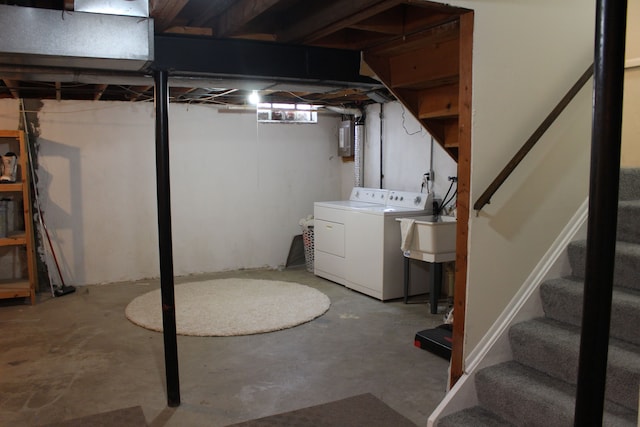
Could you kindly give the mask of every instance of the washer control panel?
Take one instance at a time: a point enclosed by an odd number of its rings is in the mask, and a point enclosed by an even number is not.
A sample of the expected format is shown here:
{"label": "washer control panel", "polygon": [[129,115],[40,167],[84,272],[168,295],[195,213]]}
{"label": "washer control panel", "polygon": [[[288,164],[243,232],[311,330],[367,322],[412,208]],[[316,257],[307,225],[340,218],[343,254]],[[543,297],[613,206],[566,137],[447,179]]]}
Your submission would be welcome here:
{"label": "washer control panel", "polygon": [[359,201],[364,202],[375,203],[385,205],[387,204],[388,198],[389,190],[381,189],[358,187],[353,187],[350,198],[351,201]]}
{"label": "washer control panel", "polygon": [[388,196],[387,206],[390,206],[407,208],[423,210],[426,209],[429,197],[429,194],[403,191],[390,190]]}
{"label": "washer control panel", "polygon": [[359,187],[353,187],[349,200],[372,203],[388,206],[388,207],[413,209],[420,210],[431,209],[432,194],[404,191]]}

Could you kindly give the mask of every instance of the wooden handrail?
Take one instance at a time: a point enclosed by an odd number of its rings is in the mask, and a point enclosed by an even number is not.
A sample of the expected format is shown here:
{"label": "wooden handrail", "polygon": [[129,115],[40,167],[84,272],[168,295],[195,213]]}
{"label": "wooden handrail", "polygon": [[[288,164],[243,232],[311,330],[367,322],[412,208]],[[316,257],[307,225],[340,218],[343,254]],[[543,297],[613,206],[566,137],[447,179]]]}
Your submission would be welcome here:
{"label": "wooden handrail", "polygon": [[509,162],[477,200],[474,204],[474,210],[478,211],[482,209],[486,204],[490,203],[491,198],[499,188],[506,180],[528,153],[576,95],[591,78],[593,74],[593,62],[582,75],[539,126]]}

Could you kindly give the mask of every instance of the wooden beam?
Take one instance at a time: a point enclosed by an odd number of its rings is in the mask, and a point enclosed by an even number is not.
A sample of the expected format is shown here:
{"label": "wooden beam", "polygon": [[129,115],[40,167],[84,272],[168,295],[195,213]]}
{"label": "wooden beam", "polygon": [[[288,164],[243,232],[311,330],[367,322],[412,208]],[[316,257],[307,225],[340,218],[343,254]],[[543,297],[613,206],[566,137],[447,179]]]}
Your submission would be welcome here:
{"label": "wooden beam", "polygon": [[414,90],[408,89],[398,89],[394,91],[394,96],[402,100],[403,105],[409,109],[417,119],[417,113],[419,109],[420,101],[419,92]]}
{"label": "wooden beam", "polygon": [[422,88],[425,82],[436,81],[445,82],[457,77],[459,72],[459,44],[457,38],[446,42],[425,47],[396,56],[390,58],[389,61],[392,79],[391,84],[392,87],[411,87]]}
{"label": "wooden beam", "polygon": [[281,0],[246,0],[235,2],[224,12],[218,16],[214,30],[217,37],[225,37],[234,34],[249,22],[279,2]]}
{"label": "wooden beam", "polygon": [[376,32],[391,35],[402,35],[404,32],[404,10],[400,7],[395,7],[350,25],[350,28],[366,31]]}
{"label": "wooden beam", "polygon": [[61,82],[57,81],[55,83],[56,99],[57,101],[61,101],[62,89]]}
{"label": "wooden beam", "polygon": [[[140,99],[145,93],[146,92],[154,88],[154,86],[150,85],[145,85],[143,86],[131,86],[129,89],[131,93],[130,100],[131,101],[136,101]],[[153,93],[148,96],[153,97]]]}
{"label": "wooden beam", "polygon": [[182,34],[196,35],[205,36],[212,36],[213,32],[212,28],[197,27],[183,26],[173,26],[165,30],[165,33]]}
{"label": "wooden beam", "polygon": [[468,235],[468,225],[471,202],[470,201],[471,136],[472,110],[472,84],[473,36],[474,16],[473,11],[460,16],[460,51],[459,116],[459,138],[457,158],[458,162],[456,252],[454,296],[454,306],[455,318],[453,324],[451,365],[450,370],[450,383],[452,387],[462,375],[464,371],[464,336],[466,317],[467,271]]}
{"label": "wooden beam", "polygon": [[440,26],[449,22],[457,21],[459,13],[450,11],[438,11],[430,8],[405,6],[405,30],[404,34],[408,36],[417,32]]}
{"label": "wooden beam", "polygon": [[420,92],[420,103],[418,111],[418,118],[423,119],[444,118],[453,117],[458,115],[458,106],[459,88],[458,84],[454,84],[426,89]]}
{"label": "wooden beam", "polygon": [[389,63],[389,61],[387,57],[370,54],[369,52],[365,51],[362,56],[362,59],[372,72],[377,75],[380,80],[386,84],[389,84],[391,80],[391,73]]}
{"label": "wooden beam", "polygon": [[388,35],[383,33],[360,30],[352,28],[345,28],[345,29],[332,33],[325,37],[315,40],[313,45],[316,46],[362,51],[371,46],[383,43],[388,39]]}
{"label": "wooden beam", "polygon": [[459,121],[457,117],[444,120],[444,130],[445,136],[444,145],[445,149],[454,148],[458,148],[459,144]]}
{"label": "wooden beam", "polygon": [[310,43],[316,40],[324,37],[331,33],[354,24],[398,5],[401,0],[351,0],[347,2],[334,2],[306,19],[302,20],[287,28],[277,34],[278,40],[282,42],[293,43]]}
{"label": "wooden beam", "polygon": [[154,19],[155,33],[161,32],[170,27],[177,16],[185,6],[189,0],[150,0],[150,16]]}
{"label": "wooden beam", "polygon": [[18,99],[20,98],[19,87],[19,83],[16,81],[4,78],[3,80],[13,98]]}
{"label": "wooden beam", "polygon": [[94,96],[94,101],[96,101],[100,100],[104,92],[108,86],[108,84],[100,84],[96,86],[96,92]]}
{"label": "wooden beam", "polygon": [[413,51],[423,47],[442,43],[452,40],[457,40],[459,36],[459,21],[456,17],[451,20],[433,27],[423,29],[406,36],[398,37],[385,43],[366,50],[371,54],[377,55],[392,56]]}
{"label": "wooden beam", "polygon": [[214,1],[206,1],[207,4],[202,6],[198,9],[198,16],[194,17],[190,20],[189,25],[195,27],[210,27],[215,24],[215,18],[224,11],[239,0],[216,0]]}

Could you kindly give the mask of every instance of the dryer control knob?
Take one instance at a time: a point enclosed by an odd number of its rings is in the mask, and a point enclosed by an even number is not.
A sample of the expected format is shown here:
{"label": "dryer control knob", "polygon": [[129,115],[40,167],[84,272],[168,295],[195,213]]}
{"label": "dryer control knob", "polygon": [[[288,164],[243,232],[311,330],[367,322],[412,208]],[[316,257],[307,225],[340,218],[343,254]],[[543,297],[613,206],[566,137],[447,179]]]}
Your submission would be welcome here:
{"label": "dryer control knob", "polygon": [[415,200],[414,198],[414,203],[415,205],[419,205],[421,201],[421,197],[420,196],[416,196]]}

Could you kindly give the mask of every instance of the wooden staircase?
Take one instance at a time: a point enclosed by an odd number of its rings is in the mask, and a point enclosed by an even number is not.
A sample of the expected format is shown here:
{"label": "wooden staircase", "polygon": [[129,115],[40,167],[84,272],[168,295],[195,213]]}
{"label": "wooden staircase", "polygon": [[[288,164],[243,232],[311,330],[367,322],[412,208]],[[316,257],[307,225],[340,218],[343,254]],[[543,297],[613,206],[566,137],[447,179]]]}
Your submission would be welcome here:
{"label": "wooden staircase", "polygon": [[459,156],[460,134],[461,127],[460,114],[460,105],[470,105],[471,59],[471,33],[472,17],[466,18],[464,14],[452,15],[445,21],[402,38],[365,50],[363,55],[364,61],[393,94],[457,162]]}

